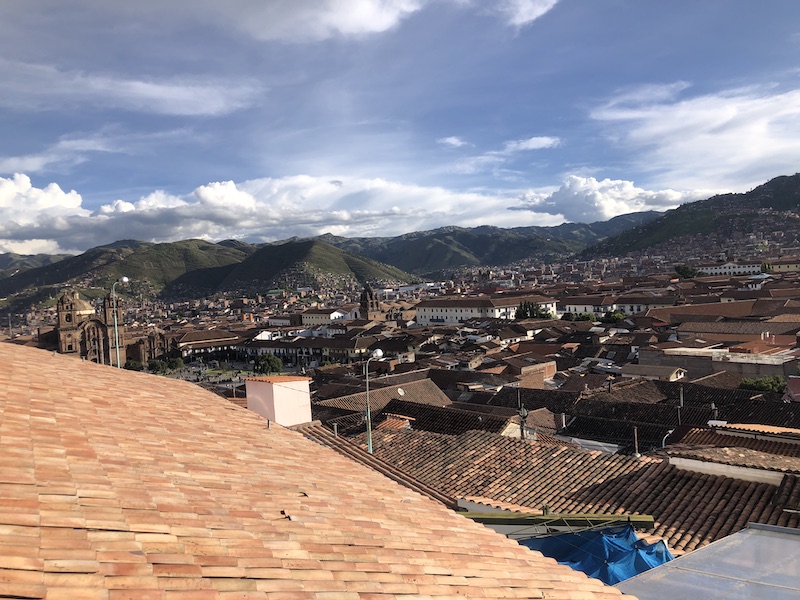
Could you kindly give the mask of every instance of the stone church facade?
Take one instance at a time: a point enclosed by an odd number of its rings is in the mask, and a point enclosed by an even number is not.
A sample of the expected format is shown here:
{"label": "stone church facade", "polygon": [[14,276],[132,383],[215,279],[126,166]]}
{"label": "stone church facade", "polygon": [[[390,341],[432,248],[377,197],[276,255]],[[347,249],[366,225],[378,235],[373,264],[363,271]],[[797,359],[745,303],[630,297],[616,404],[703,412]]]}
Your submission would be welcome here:
{"label": "stone church facade", "polygon": [[[57,325],[55,330],[58,353],[75,354],[88,361],[117,366],[117,348],[114,329],[114,302],[110,295],[104,298],[101,306],[98,311],[88,302],[80,297],[79,292],[66,292],[57,300]],[[126,361],[125,342],[125,328],[119,313],[119,302],[117,302],[117,329],[119,341],[119,365],[123,367]]]}
{"label": "stone church facade", "polygon": [[369,285],[365,285],[360,297],[360,318],[373,321],[378,321],[385,320],[385,315],[381,309],[379,301],[374,291]]}

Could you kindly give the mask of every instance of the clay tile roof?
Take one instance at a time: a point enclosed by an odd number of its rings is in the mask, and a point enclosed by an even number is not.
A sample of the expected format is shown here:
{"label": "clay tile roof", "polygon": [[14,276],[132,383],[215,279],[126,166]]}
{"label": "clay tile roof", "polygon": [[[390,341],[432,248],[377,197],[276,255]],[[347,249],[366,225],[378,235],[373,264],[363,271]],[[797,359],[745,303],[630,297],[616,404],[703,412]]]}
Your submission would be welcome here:
{"label": "clay tile roof", "polygon": [[508,426],[510,421],[518,421],[518,417],[500,416],[453,408],[449,406],[443,407],[415,403],[402,400],[392,399],[382,410],[394,415],[401,415],[412,419],[411,428],[448,434],[457,434],[471,430],[482,430],[500,433]]}
{"label": "clay tile roof", "polygon": [[788,427],[741,423],[729,423],[725,425],[717,428],[721,430],[737,431],[768,434],[790,437],[800,440],[800,429]]}
{"label": "clay tile roof", "polygon": [[[391,401],[395,399],[401,399],[420,404],[428,404],[436,406],[444,406],[450,404],[450,399],[429,379],[424,379],[387,387],[373,387],[371,382],[369,397],[371,410],[376,412],[381,410]],[[355,394],[320,401],[315,403],[312,408],[321,407],[330,407],[361,412],[366,411],[366,392],[360,392]]]}
{"label": "clay tile roof", "polygon": [[406,430],[374,433],[374,454],[405,472],[451,496],[459,498],[476,497],[539,509],[547,506],[551,512],[641,514],[651,514],[655,520],[653,535],[663,538],[672,549],[690,551],[744,528],[749,521],[797,528],[800,524],[800,514],[785,512],[785,508],[800,507],[800,479],[789,473],[783,474],[780,486],[681,469],[664,460],[646,457],[639,458],[560,447],[544,446],[484,432],[471,431],[457,436]]}
{"label": "clay tile roof", "polygon": [[155,598],[159,600],[245,598],[487,597],[492,598],[614,598],[621,592],[541,556],[339,454],[305,438],[301,433],[266,423],[264,419],[190,383],[116,369],[32,349],[0,344],[0,556],[0,588],[6,597],[39,598]]}
{"label": "clay tile roof", "polygon": [[685,447],[681,446],[671,447],[664,451],[666,455],[702,461],[755,469],[793,473],[800,473],[800,458],[796,457],[779,456],[771,453],[744,447]]}
{"label": "clay tile roof", "polygon": [[310,439],[320,444],[331,448],[340,454],[369,467],[385,475],[391,479],[452,509],[457,508],[457,501],[433,488],[422,483],[369,453],[360,447],[317,423],[299,425],[294,428]]}

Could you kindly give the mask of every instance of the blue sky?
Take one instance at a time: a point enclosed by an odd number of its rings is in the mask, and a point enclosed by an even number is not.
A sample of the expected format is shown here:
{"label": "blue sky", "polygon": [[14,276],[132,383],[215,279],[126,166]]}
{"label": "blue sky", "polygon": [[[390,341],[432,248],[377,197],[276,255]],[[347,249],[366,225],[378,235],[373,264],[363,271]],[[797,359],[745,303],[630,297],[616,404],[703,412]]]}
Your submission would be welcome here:
{"label": "blue sky", "polygon": [[663,210],[722,191],[745,191],[773,177],[800,172],[800,2],[735,0],[483,0],[141,0],[129,3],[94,0],[8,0],[0,24],[0,127],[0,252],[78,251],[123,238],[164,241],[194,237],[264,241],[329,232],[346,236],[391,235],[449,225],[554,225],[567,221],[595,221],[638,210]]}

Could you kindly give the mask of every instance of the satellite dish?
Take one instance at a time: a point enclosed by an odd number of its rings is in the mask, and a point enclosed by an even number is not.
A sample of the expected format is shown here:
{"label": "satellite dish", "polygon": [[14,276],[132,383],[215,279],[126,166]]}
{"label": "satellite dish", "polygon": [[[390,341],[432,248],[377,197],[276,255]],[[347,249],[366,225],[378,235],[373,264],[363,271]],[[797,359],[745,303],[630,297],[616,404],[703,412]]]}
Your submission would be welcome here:
{"label": "satellite dish", "polygon": [[398,395],[402,397],[403,396],[405,395],[405,391],[401,388],[398,388],[397,391]]}

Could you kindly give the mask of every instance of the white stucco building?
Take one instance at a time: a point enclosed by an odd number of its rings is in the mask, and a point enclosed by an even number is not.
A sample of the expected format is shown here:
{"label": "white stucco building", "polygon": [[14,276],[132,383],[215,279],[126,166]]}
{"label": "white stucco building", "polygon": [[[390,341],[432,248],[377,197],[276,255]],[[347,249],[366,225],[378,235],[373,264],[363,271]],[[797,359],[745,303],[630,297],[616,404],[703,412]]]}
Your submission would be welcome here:
{"label": "white stucco building", "polygon": [[459,296],[446,296],[424,300],[416,305],[416,319],[418,324],[423,326],[436,325],[456,325],[474,318],[485,318],[514,319],[517,310],[522,302],[530,302],[549,312],[555,316],[556,312],[556,300],[542,295],[527,295],[523,296],[498,294],[491,296],[486,295],[465,297]]}

